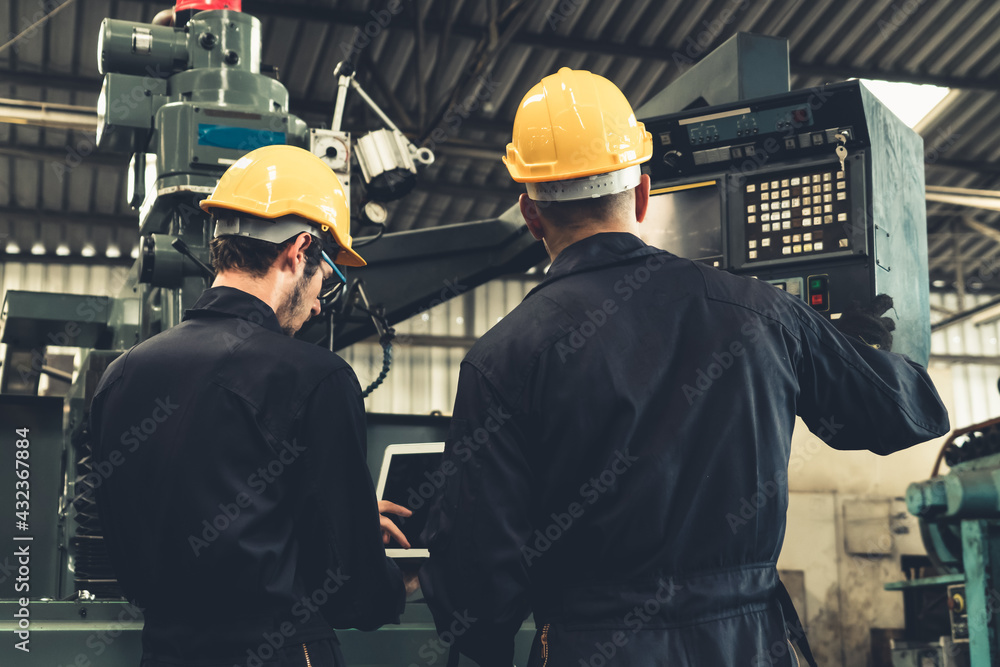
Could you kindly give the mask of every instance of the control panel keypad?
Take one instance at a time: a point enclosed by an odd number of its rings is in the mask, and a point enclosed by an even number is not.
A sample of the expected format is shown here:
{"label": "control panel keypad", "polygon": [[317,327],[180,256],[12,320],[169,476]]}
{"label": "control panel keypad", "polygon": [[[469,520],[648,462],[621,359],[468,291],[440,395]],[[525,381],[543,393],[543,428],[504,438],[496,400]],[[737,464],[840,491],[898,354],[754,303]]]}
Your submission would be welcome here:
{"label": "control panel keypad", "polygon": [[746,254],[748,261],[764,261],[776,259],[800,258],[834,252],[842,252],[851,248],[850,215],[848,198],[849,186],[845,171],[839,171],[839,164],[799,172],[795,175],[776,179],[772,176],[747,179],[744,188]]}

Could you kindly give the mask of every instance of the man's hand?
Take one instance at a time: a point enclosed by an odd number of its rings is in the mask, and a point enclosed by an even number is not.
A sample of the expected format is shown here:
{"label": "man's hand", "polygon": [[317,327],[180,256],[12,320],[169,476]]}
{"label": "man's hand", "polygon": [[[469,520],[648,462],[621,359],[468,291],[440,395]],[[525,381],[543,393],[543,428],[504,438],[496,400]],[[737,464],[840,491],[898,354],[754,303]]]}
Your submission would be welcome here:
{"label": "man's hand", "polygon": [[393,514],[398,516],[407,517],[412,516],[412,511],[389,501],[383,500],[379,500],[378,506],[383,543],[388,545],[391,539],[395,539],[398,544],[404,548],[410,548],[410,543],[400,529],[384,514]]}
{"label": "man's hand", "polygon": [[403,579],[405,590],[407,596],[412,595],[420,586],[419,578],[417,572],[409,573],[403,572]]}
{"label": "man's hand", "polygon": [[856,302],[846,309],[840,318],[833,321],[833,325],[843,334],[856,337],[866,344],[877,349],[891,351],[893,339],[892,332],[895,328],[895,322],[891,319],[883,316],[887,311],[893,308],[893,299],[884,293],[875,297],[869,305],[862,307]]}

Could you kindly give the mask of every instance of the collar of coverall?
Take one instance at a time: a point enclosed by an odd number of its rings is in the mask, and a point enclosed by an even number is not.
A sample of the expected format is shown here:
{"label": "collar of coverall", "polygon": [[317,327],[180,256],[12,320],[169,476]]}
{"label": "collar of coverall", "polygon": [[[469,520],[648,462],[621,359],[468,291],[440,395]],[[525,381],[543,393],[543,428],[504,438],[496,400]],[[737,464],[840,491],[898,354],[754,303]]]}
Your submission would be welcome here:
{"label": "collar of coverall", "polygon": [[629,261],[637,257],[647,256],[662,253],[660,249],[649,246],[633,234],[625,232],[604,232],[581,239],[563,249],[552,263],[546,273],[545,279],[529,292],[528,296],[557,280],[575,274]]}
{"label": "collar of coverall", "polygon": [[234,317],[251,322],[279,334],[285,335],[273,310],[269,305],[257,297],[236,288],[225,286],[208,288],[190,309],[186,310],[183,317],[184,321],[193,319],[217,317]]}

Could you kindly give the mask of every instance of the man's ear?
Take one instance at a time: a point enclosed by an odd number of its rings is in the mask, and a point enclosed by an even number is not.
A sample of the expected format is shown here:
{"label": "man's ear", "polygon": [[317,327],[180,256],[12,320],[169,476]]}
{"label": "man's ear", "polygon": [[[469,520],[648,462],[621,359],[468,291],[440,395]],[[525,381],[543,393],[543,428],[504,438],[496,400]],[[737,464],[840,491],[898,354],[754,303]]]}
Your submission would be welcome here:
{"label": "man's ear", "polygon": [[313,241],[313,237],[307,232],[302,232],[288,245],[282,255],[282,257],[287,265],[293,272],[297,270],[297,264],[300,262],[305,263],[305,251]]}
{"label": "man's ear", "polygon": [[537,205],[530,199],[526,193],[522,193],[519,198],[519,206],[526,225],[533,237],[537,240],[543,240],[544,236],[544,230],[540,220],[540,216]]}
{"label": "man's ear", "polygon": [[636,222],[642,223],[648,210],[651,184],[650,176],[647,174],[641,174],[640,183],[635,187]]}

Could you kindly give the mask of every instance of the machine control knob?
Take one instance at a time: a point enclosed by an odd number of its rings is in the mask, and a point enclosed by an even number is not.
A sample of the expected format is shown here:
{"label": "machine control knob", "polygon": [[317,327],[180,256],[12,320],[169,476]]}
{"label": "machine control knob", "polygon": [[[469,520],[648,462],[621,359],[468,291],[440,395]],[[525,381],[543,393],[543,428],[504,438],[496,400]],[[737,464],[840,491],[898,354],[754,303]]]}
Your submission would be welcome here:
{"label": "machine control knob", "polygon": [[965,611],[966,607],[964,597],[959,593],[954,593],[948,600],[948,608],[956,613],[961,613]]}

